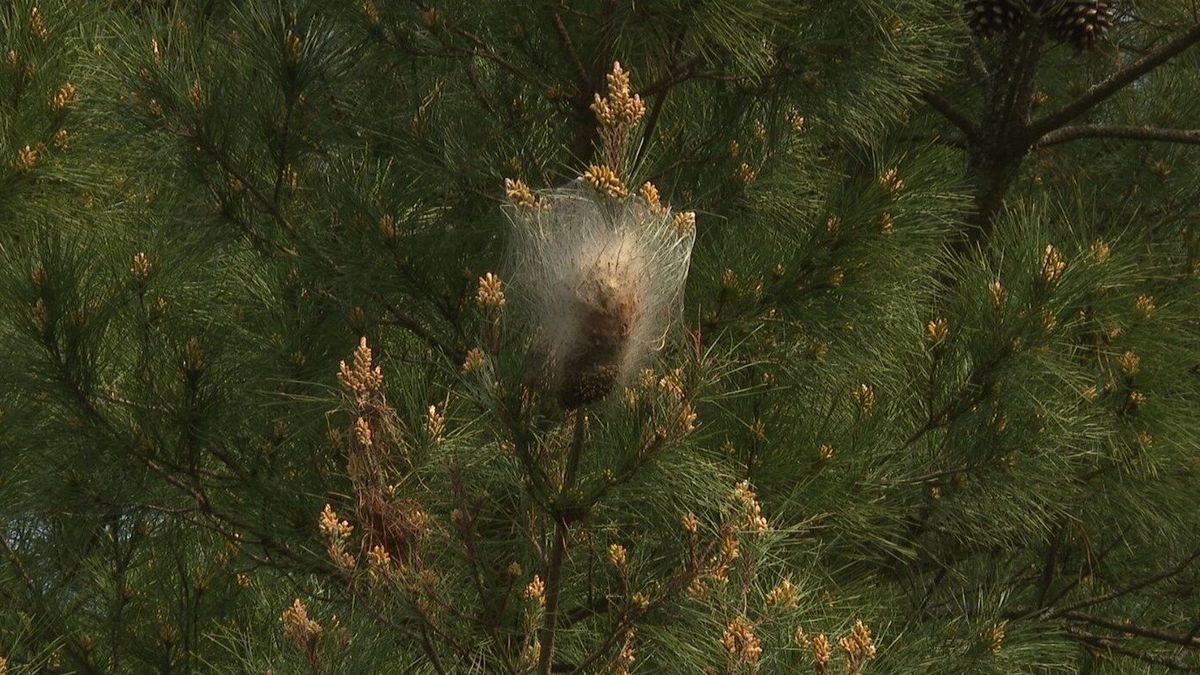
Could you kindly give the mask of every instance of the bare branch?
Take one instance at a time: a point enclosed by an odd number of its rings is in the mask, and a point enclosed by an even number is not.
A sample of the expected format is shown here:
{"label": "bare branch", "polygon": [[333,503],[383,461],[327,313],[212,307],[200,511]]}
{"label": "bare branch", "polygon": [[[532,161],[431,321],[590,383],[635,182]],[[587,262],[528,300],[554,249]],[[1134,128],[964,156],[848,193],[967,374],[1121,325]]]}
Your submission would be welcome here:
{"label": "bare branch", "polygon": [[1152,653],[1138,651],[1124,646],[1115,641],[1081,631],[1068,630],[1068,634],[1095,649],[1106,651],[1137,659],[1147,663],[1171,670],[1183,672],[1199,672],[1200,668],[1170,657]]}
{"label": "bare branch", "polygon": [[575,68],[579,83],[579,89],[585,95],[595,89],[588,71],[583,62],[576,48],[573,40],[557,8],[550,8],[552,22],[560,42]]}
{"label": "bare branch", "polygon": [[1103,138],[1193,144],[1200,144],[1200,129],[1173,129],[1127,125],[1084,125],[1078,126],[1063,127],[1045,134],[1035,143],[1036,147],[1042,148],[1074,140],[1088,138]]}
{"label": "bare branch", "polygon": [[1030,137],[1040,138],[1049,132],[1059,128],[1106,100],[1137,79],[1200,41],[1200,24],[1197,24],[1173,40],[1092,86],[1080,97],[1056,111],[1032,122],[1029,126]]}
{"label": "bare branch", "polygon": [[968,118],[965,114],[953,107],[951,103],[936,93],[927,92],[922,94],[922,98],[944,117],[963,132],[968,140],[972,140],[978,136],[979,132],[977,124]]}
{"label": "bare branch", "polygon": [[1070,611],[1063,614],[1065,618],[1121,632],[1157,640],[1195,649],[1200,649],[1200,639],[1182,634],[1173,633],[1152,627],[1143,626],[1129,622],[1118,621],[1105,617],[1097,616],[1080,612]]}
{"label": "bare branch", "polygon": [[[655,99],[644,127],[641,142],[637,151],[639,160],[646,151],[652,139],[668,94],[672,87],[685,81],[700,68],[703,62],[703,58],[697,57],[690,60],[684,68],[676,65],[673,58],[671,66],[668,68],[667,79],[660,80],[650,87],[658,87],[655,91]],[[682,45],[682,35],[675,40],[673,51],[677,53]]]}
{"label": "bare branch", "polygon": [[637,92],[643,98],[656,94],[696,75],[699,68],[704,65],[706,59],[701,55],[697,55],[677,67],[672,69],[658,79]]}

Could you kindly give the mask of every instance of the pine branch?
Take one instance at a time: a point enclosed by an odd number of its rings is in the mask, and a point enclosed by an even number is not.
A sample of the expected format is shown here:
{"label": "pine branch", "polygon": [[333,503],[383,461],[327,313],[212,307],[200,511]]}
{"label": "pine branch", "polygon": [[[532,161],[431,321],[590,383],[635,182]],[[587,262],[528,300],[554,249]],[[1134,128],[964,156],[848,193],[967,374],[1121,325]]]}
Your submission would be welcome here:
{"label": "pine branch", "polygon": [[214,184],[206,180],[206,187],[209,195],[217,205],[217,213],[223,218],[238,228],[247,239],[254,250],[265,258],[271,258],[273,250],[287,257],[299,257],[299,252],[274,240],[269,240],[260,234],[251,226],[249,222],[237,215],[233,204],[223,199],[217,190]]}
{"label": "pine branch", "polygon": [[703,57],[695,57],[682,66],[676,66],[674,57],[682,47],[683,34],[675,37],[672,50],[672,63],[668,70],[668,79],[656,82],[652,87],[659,85],[655,90],[655,99],[648,117],[644,126],[641,142],[637,149],[638,162],[647,150],[652,139],[667,97],[673,87],[689,78],[703,63]]}
{"label": "pine branch", "polygon": [[[1099,566],[1120,544],[1123,541],[1121,536],[1115,536],[1111,542],[1101,550],[1093,556],[1089,556],[1089,565],[1095,568]],[[1054,597],[1046,605],[1053,605],[1064,598],[1081,583],[1084,576],[1080,575],[1058,590]],[[1040,611],[1040,609],[1031,611]]]}
{"label": "pine branch", "polygon": [[474,62],[469,60],[465,62],[464,70],[469,84],[476,99],[484,110],[494,117],[498,118],[502,115],[494,102],[487,96],[481,83]]}
{"label": "pine branch", "polygon": [[[451,26],[446,28],[451,33],[465,39],[477,48],[468,48],[458,47],[445,40],[441,33],[437,33],[438,38],[444,47],[460,55],[484,59],[492,62],[518,79],[533,85],[540,90],[545,90],[545,85],[524,69],[518,66],[497,52],[495,48],[477,34],[462,28]],[[413,5],[417,7],[419,11],[425,12],[433,8],[418,0],[413,0]]]}
{"label": "pine branch", "polygon": [[573,40],[562,18],[558,8],[549,8],[556,34],[562,47],[576,71],[581,94],[585,96],[590,92],[594,92],[596,88],[576,48]]}
{"label": "pine branch", "polygon": [[614,622],[613,626],[605,640],[586,657],[584,661],[565,670],[573,674],[584,672],[598,661],[606,656],[616,645],[617,641],[633,622],[633,618],[629,612],[623,612]]}
{"label": "pine branch", "polygon": [[[268,198],[250,179],[248,175],[240,171],[230,158],[223,153],[205,137],[199,136],[194,139],[199,150],[213,159],[224,172],[238,181],[246,191],[265,213],[272,217],[287,234],[297,243],[304,243],[294,226],[281,210],[277,201]],[[298,253],[277,245],[281,250],[288,251],[293,255],[298,255]]]}
{"label": "pine branch", "polygon": [[1046,606],[1046,599],[1054,578],[1054,573],[1065,530],[1065,526],[1060,525],[1056,530],[1048,547],[1038,585],[1037,607],[1042,607]]}
{"label": "pine branch", "polygon": [[1031,137],[1039,138],[1054,130],[1058,129],[1114,95],[1143,75],[1176,56],[1200,41],[1200,24],[1197,24],[1173,40],[1089,88],[1083,95],[1054,112],[1032,122],[1028,128]]}
{"label": "pine branch", "polygon": [[378,596],[370,595],[361,588],[341,586],[337,592],[347,594],[339,599],[351,603],[367,612],[377,622],[397,631],[405,638],[418,646],[430,659],[430,664],[439,675],[443,675],[449,672],[442,663],[439,655],[445,653],[438,650],[433,641],[434,635],[439,635],[459,651],[460,655],[464,653],[462,645],[445,633],[439,633],[436,627],[428,622],[428,617],[417,608],[418,619],[406,618],[398,618],[388,612],[381,610]]}
{"label": "pine branch", "polygon": [[[545,617],[542,632],[542,646],[539,664],[539,672],[546,675],[552,672],[554,648],[557,630],[558,608],[562,583],[562,571],[570,525],[565,514],[556,514],[554,539],[546,571]],[[579,463],[582,456],[586,415],[583,411],[576,410],[574,436],[567,460],[560,496],[565,496],[574,487]]]}
{"label": "pine branch", "polygon": [[272,200],[275,204],[279,203],[282,188],[285,178],[287,163],[287,151],[292,122],[297,102],[299,97],[289,91],[286,96],[287,100],[285,114],[281,130],[278,150],[277,169],[276,176],[272,192]]}
{"label": "pine branch", "polygon": [[1035,143],[1036,147],[1042,148],[1074,140],[1088,138],[1104,138],[1191,144],[1200,144],[1200,129],[1174,129],[1125,125],[1083,125],[1059,128],[1044,135]]}
{"label": "pine branch", "polygon": [[992,389],[990,378],[993,371],[1010,353],[1007,349],[974,371],[952,400],[937,412],[932,414],[924,424],[909,435],[903,444],[886,455],[890,457],[896,453],[905,450],[933,430],[949,427],[953,423],[962,415],[991,395]]}
{"label": "pine branch", "polygon": [[454,500],[463,515],[463,523],[457,529],[463,544],[470,571],[470,575],[480,602],[480,622],[484,625],[494,643],[505,672],[516,675],[517,671],[502,648],[503,642],[499,633],[498,617],[502,614],[491,609],[488,602],[488,588],[484,578],[485,564],[476,543],[479,537],[476,525],[476,509],[471,508],[464,493],[463,479],[460,465],[455,464],[451,468],[452,478],[451,489]]}
{"label": "pine branch", "polygon": [[611,610],[614,606],[612,600],[606,597],[601,597],[593,600],[584,605],[577,608],[562,616],[560,625],[564,627],[569,627],[587,619],[599,616]]}
{"label": "pine branch", "polygon": [[999,123],[991,130],[1001,135],[996,140],[1002,141],[1004,146],[1010,146],[1015,150],[1014,157],[1021,158],[1028,146],[1022,147],[1032,100],[1035,90],[1035,82],[1044,36],[1040,30],[1027,33],[1014,33],[1006,48],[1013,55],[1008,68],[1002,68],[1001,74],[1007,81],[1007,88],[1003,91],[997,112]]}
{"label": "pine branch", "polygon": [[399,325],[427,344],[439,350],[444,355],[455,361],[459,360],[458,356],[463,350],[458,347],[452,347],[434,335],[415,319],[404,312],[395,304],[389,301],[384,295],[374,292],[370,292],[371,297],[381,304]]}
{"label": "pine branch", "polygon": [[555,523],[554,539],[547,567],[545,619],[542,631],[542,648],[540,654],[539,673],[546,675],[552,672],[554,647],[557,630],[558,608],[562,583],[561,579],[568,533],[568,526],[560,516]]}
{"label": "pine branch", "polygon": [[423,626],[419,629],[421,638],[422,646],[423,650],[429,658],[430,664],[439,675],[446,675],[448,672],[440,660],[437,649],[433,644],[427,628]]}
{"label": "pine branch", "polygon": [[1200,666],[1190,665],[1180,660],[1169,657],[1151,653],[1138,651],[1121,645],[1115,641],[1078,630],[1067,630],[1068,634],[1080,641],[1094,648],[1112,652],[1140,660],[1146,663],[1176,671],[1185,672],[1200,672]]}
{"label": "pine branch", "polygon": [[979,41],[973,39],[966,49],[965,55],[963,59],[972,72],[974,76],[981,80],[986,80],[990,78],[991,74],[984,60],[983,55],[979,48]]}
{"label": "pine branch", "polygon": [[[70,373],[65,358],[56,343],[44,345],[53,362],[57,379],[80,414],[95,423],[100,430],[148,469],[160,476],[166,483],[178,490],[195,505],[195,510],[201,517],[191,522],[219,533],[229,541],[240,540],[240,532],[247,532],[257,537],[256,544],[266,551],[289,559],[299,568],[304,568],[306,559],[274,540],[270,535],[231,513],[224,513],[216,508],[196,467],[183,467],[152,456],[141,449],[135,441],[97,406]],[[271,564],[242,549],[242,554],[264,564]],[[226,525],[234,530],[222,528],[220,524]]]}
{"label": "pine branch", "polygon": [[[63,627],[62,632],[66,633],[67,615],[55,605],[45,600],[46,594],[41,583],[29,573],[23,561],[12,547],[11,540],[7,537],[0,537],[0,543],[28,593],[31,603],[38,606],[39,614],[43,621],[51,620]],[[66,641],[65,646],[71,653],[76,663],[81,664],[85,672],[98,674],[104,672],[94,665],[76,641]]]}
{"label": "pine branch", "polygon": [[1200,620],[1197,620],[1192,626],[1189,630],[1186,637],[1190,640],[1196,639],[1200,634]]}
{"label": "pine branch", "polygon": [[[330,272],[341,275],[341,267],[319,248],[301,236],[297,229],[281,210],[278,201],[269,198],[223,153],[205,138],[197,137],[195,146],[204,154],[212,158],[225,173],[239,181],[255,203],[280,226],[293,242],[306,247],[312,256],[323,264]],[[386,309],[400,325],[424,342],[448,356],[455,356],[461,351],[436,337],[419,322],[379,293],[371,291],[370,295]],[[232,211],[221,213],[238,225],[241,230],[255,241],[262,241],[292,256],[300,256],[299,252],[273,241],[269,241],[256,234],[250,226],[235,218]]]}
{"label": "pine branch", "polygon": [[[438,650],[431,639],[436,637],[453,649],[453,654],[461,659],[468,660],[472,659],[475,650],[461,641],[448,629],[441,628],[431,617],[429,612],[421,606],[420,600],[415,595],[409,599],[411,609],[413,609],[419,620],[418,630],[428,642],[428,646],[422,648],[427,650],[431,659],[436,659],[436,654],[446,654],[445,650]],[[433,594],[424,594],[423,597],[436,603],[437,609],[463,621],[475,623],[473,618],[465,615],[457,606],[438,598]],[[442,673],[452,672],[443,669]]]}
{"label": "pine branch", "polygon": [[1080,612],[1070,611],[1063,614],[1065,618],[1098,626],[1121,632],[1179,645],[1194,649],[1200,649],[1200,639],[1195,637],[1171,632],[1152,627],[1143,626],[1129,622],[1124,622]]}
{"label": "pine branch", "polygon": [[1138,580],[1128,585],[1105,594],[1084,600],[1069,606],[1052,611],[1049,616],[1060,616],[1073,611],[1105,602],[1131,593],[1180,573],[1185,570],[1200,557],[1200,550],[1199,548],[1177,565],[1150,576]]}
{"label": "pine branch", "polygon": [[616,646],[617,642],[636,621],[654,611],[680,599],[681,595],[704,571],[699,561],[711,560],[721,543],[721,536],[717,536],[692,559],[692,563],[675,573],[657,597],[647,606],[639,609],[627,606],[615,617],[607,636],[580,663],[566,666],[562,670],[576,675],[586,672],[597,662],[602,659]]}
{"label": "pine branch", "polygon": [[925,101],[950,122],[961,130],[969,141],[973,140],[979,135],[979,128],[977,124],[956,108],[947,100],[939,95],[931,92],[927,92],[921,95]]}
{"label": "pine branch", "polygon": [[701,55],[697,55],[677,67],[670,69],[668,73],[637,92],[639,96],[645,98],[651,95],[659,93],[697,74],[700,67],[704,65],[706,59]]}

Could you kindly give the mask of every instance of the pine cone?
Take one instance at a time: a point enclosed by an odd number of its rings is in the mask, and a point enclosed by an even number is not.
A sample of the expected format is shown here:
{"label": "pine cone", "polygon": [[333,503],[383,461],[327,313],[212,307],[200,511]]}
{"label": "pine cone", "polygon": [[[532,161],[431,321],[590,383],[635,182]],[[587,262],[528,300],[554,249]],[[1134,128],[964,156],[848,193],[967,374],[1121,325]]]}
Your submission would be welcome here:
{"label": "pine cone", "polygon": [[967,17],[968,24],[973,33],[980,37],[987,38],[999,33],[1005,32],[1019,25],[1023,17],[1020,0],[964,0],[963,9]]}
{"label": "pine cone", "polygon": [[1072,44],[1079,50],[1093,49],[1097,42],[1103,39],[1108,29],[1113,23],[1115,11],[1115,2],[1100,0],[1069,0],[1065,2],[1053,3],[1047,21],[1048,30],[1055,39]]}

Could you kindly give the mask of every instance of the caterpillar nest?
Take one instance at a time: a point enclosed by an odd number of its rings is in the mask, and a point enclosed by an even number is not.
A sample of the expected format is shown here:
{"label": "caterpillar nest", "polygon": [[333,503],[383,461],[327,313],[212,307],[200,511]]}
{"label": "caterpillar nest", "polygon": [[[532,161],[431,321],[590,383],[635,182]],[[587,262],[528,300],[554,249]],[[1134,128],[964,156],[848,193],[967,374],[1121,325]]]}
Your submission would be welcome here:
{"label": "caterpillar nest", "polygon": [[504,209],[514,227],[509,250],[510,286],[517,309],[535,331],[533,351],[544,382],[564,408],[573,409],[600,400],[623,382],[664,345],[671,326],[679,313],[695,233],[690,214],[672,214],[669,208],[634,197],[618,200],[600,194],[580,179],[561,188],[539,191],[532,205],[509,205]]}

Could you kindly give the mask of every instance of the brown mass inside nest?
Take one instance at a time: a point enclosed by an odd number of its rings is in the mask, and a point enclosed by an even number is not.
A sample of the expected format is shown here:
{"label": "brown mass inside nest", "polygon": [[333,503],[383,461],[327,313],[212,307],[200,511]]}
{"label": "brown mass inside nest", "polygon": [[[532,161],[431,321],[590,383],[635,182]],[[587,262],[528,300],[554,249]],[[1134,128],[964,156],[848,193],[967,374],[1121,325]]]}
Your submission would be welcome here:
{"label": "brown mass inside nest", "polygon": [[632,327],[640,308],[633,293],[607,280],[597,280],[592,288],[592,293],[580,294],[569,311],[579,312],[582,317],[579,334],[570,352],[564,355],[563,366],[558,395],[560,404],[567,409],[573,409],[599,400],[611,392],[620,378],[622,362],[626,356]]}

